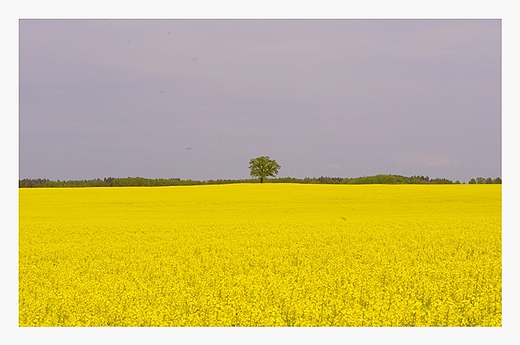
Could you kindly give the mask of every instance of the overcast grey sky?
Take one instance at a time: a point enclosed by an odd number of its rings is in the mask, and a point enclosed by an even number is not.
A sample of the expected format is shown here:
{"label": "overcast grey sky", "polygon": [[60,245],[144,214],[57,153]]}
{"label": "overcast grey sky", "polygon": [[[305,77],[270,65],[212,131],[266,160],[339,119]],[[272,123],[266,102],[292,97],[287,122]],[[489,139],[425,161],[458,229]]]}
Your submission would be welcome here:
{"label": "overcast grey sky", "polygon": [[379,174],[425,175],[467,182],[472,177],[501,177],[501,20],[186,20],[20,20],[19,178],[80,179],[135,176],[192,179],[249,178],[249,158],[267,154],[281,165],[279,176],[306,177],[332,176],[349,177]]}

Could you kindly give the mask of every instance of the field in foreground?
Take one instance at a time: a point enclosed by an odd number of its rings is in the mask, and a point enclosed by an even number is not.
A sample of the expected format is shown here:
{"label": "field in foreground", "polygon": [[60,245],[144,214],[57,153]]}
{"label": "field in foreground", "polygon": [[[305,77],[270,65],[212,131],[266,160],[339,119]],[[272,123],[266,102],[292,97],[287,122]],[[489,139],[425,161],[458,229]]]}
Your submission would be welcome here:
{"label": "field in foreground", "polygon": [[19,326],[502,326],[501,231],[501,185],[359,185],[235,184],[227,185],[175,187],[19,189]]}

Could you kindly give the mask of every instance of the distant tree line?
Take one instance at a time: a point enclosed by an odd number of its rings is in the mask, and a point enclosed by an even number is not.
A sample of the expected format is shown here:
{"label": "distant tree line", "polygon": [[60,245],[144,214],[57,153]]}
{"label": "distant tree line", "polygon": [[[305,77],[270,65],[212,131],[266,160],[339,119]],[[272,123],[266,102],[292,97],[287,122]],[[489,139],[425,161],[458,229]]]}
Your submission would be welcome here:
{"label": "distant tree line", "polygon": [[61,180],[54,181],[47,179],[25,179],[19,180],[19,188],[30,187],[112,187],[135,186],[165,186],[188,185],[205,184],[205,182],[189,180],[182,180],[178,178],[174,178],[166,179],[162,178],[156,179],[151,179],[140,177],[135,177],[119,178],[109,177],[104,179],[78,180],[69,180],[59,181]]}
{"label": "distant tree line", "polygon": [[[259,179],[222,179],[202,181],[196,180],[182,180],[178,178],[162,178],[152,179],[140,177],[131,177],[121,178],[110,177],[102,179],[53,181],[45,178],[19,180],[19,188],[48,187],[114,187],[137,186],[178,186],[207,185],[241,183],[260,183]],[[380,175],[358,177],[354,178],[328,177],[311,178],[307,177],[303,178],[282,177],[267,179],[263,181],[266,183],[291,183],[314,184],[461,184],[458,180],[454,182],[444,178],[433,178],[431,179],[427,176],[413,176],[409,177],[398,175],[378,174]],[[478,177],[470,179],[469,184],[502,184],[502,180],[498,177],[494,179],[488,178]]]}
{"label": "distant tree line", "polygon": [[450,184],[459,183],[443,178],[435,178],[431,179],[427,176],[413,176],[409,177],[398,175],[383,175],[378,175],[344,179],[341,183],[352,184]]}
{"label": "distant tree line", "polygon": [[477,177],[476,179],[474,178],[470,179],[469,184],[502,184],[502,182],[501,178],[498,177],[494,179],[481,177]]}

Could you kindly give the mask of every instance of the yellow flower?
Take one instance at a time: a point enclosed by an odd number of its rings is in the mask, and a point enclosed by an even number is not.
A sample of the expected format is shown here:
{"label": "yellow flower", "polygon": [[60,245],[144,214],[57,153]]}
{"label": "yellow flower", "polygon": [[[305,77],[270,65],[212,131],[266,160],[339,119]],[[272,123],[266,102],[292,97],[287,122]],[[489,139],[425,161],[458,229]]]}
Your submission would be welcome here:
{"label": "yellow flower", "polygon": [[363,326],[502,326],[501,229],[501,185],[358,185],[237,184],[233,185],[174,187],[19,189],[19,326]]}

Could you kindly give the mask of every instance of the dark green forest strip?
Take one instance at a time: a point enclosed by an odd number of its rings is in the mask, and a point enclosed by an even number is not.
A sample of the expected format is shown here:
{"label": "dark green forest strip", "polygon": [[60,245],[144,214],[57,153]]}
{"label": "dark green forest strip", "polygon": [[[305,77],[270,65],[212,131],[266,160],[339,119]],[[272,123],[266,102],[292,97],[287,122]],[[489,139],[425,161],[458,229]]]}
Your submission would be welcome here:
{"label": "dark green forest strip", "polygon": [[[140,186],[178,186],[201,185],[229,184],[236,183],[259,183],[259,179],[244,179],[240,180],[222,179],[202,181],[196,180],[182,180],[178,178],[164,178],[152,179],[140,177],[135,177],[119,178],[110,177],[102,179],[54,181],[44,178],[19,180],[19,188],[54,187],[117,187]],[[271,178],[264,181],[267,183],[291,183],[314,184],[461,184],[458,180],[454,182],[444,178],[435,178],[431,179],[427,176],[413,176],[409,177],[397,175],[378,174],[380,175],[358,177],[354,178],[329,177],[309,178],[307,177],[302,179],[289,177]],[[498,177],[494,179],[488,178],[478,177],[470,179],[469,184],[501,184],[502,180]]]}

